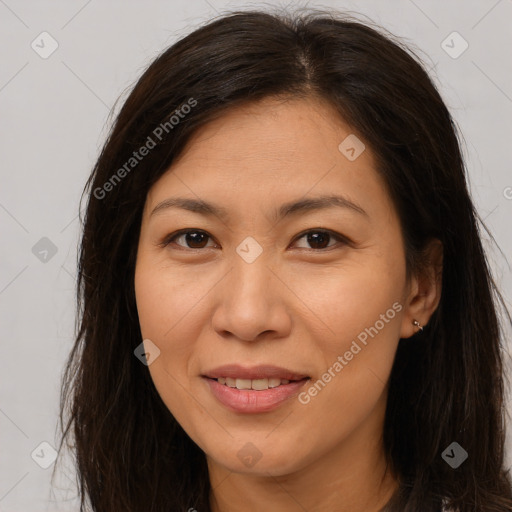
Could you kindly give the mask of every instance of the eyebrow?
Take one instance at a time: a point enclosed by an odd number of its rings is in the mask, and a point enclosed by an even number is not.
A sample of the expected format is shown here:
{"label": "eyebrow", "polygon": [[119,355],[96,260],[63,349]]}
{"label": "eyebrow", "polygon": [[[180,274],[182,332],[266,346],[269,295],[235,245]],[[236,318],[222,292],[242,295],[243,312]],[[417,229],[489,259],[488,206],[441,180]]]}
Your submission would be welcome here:
{"label": "eyebrow", "polygon": [[[367,212],[360,206],[345,197],[337,195],[323,195],[317,197],[297,200],[283,204],[274,214],[274,220],[280,220],[289,215],[335,207],[348,209],[364,216],[368,217]],[[216,216],[222,219],[227,219],[230,217],[227,209],[219,205],[215,205],[202,200],[174,197],[176,198],[168,198],[159,203],[153,210],[150,215],[152,216],[170,208],[179,208],[198,213],[207,216]]]}

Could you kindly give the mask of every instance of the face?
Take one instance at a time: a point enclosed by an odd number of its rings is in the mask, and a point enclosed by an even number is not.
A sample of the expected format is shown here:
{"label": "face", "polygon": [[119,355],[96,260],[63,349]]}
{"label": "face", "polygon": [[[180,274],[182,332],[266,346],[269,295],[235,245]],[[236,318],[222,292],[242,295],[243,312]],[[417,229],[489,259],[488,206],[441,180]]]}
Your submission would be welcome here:
{"label": "face", "polygon": [[[364,150],[351,128],[320,100],[266,100],[236,109],[198,130],[180,157],[148,192],[141,227],[135,275],[137,308],[146,350],[151,353],[156,345],[160,352],[148,366],[154,384],[167,408],[197,445],[207,454],[208,460],[238,473],[285,475],[308,466],[328,454],[351,449],[381,435],[387,394],[386,385],[400,336],[405,336],[403,305],[409,290],[405,275],[405,258],[399,220],[368,145]],[[200,200],[212,206],[209,210],[193,202]]]}

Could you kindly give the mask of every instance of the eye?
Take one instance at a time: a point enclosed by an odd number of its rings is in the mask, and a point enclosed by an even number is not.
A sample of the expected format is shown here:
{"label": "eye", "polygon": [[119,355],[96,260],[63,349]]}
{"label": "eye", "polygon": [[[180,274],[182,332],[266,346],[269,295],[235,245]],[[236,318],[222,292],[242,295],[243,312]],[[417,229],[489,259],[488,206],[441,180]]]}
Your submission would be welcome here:
{"label": "eye", "polygon": [[183,245],[179,243],[175,244],[180,247],[186,249],[201,249],[205,247],[205,242],[208,238],[212,238],[205,232],[200,230],[194,229],[185,229],[172,234],[166,237],[159,246],[165,247],[169,245],[175,241],[182,238],[186,245]]}
{"label": "eye", "polygon": [[[184,229],[166,236],[159,246],[166,247],[172,243],[183,249],[202,249],[207,247],[208,239],[212,238],[207,232],[196,229]],[[305,238],[305,243],[310,245],[310,247],[298,247],[315,251],[320,250],[329,249],[336,246],[336,243],[329,243],[332,241],[344,244],[349,242],[347,238],[337,233],[330,230],[320,229],[311,229],[300,234],[295,238],[294,243]],[[175,241],[182,239],[182,244]]]}
{"label": "eye", "polygon": [[333,240],[343,244],[349,242],[346,238],[339,234],[330,230],[312,229],[314,230],[309,230],[299,235],[295,240],[296,241],[303,239],[305,239],[305,243],[313,247],[300,247],[303,248],[313,250],[322,250],[328,248],[336,247],[336,243],[329,245],[329,241]]}

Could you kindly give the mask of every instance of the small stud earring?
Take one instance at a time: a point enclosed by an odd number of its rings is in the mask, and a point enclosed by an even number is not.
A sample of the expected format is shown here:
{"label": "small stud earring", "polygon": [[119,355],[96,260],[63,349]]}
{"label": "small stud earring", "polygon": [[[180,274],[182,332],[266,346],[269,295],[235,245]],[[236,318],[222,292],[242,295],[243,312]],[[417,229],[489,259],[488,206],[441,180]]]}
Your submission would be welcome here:
{"label": "small stud earring", "polygon": [[414,326],[418,327],[420,331],[423,331],[423,328],[417,320],[413,320],[413,322],[412,322]]}

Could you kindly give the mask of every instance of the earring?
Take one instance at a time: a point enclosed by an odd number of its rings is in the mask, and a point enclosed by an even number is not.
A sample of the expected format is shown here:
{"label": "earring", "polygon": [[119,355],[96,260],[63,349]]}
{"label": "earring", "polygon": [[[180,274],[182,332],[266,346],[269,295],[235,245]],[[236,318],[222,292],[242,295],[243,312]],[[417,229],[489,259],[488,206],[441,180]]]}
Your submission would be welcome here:
{"label": "earring", "polygon": [[423,328],[417,320],[413,320],[413,322],[412,322],[414,326],[418,327],[420,331],[423,331]]}

